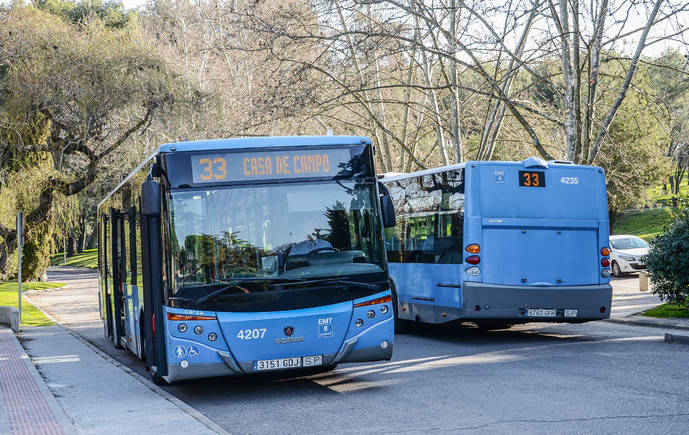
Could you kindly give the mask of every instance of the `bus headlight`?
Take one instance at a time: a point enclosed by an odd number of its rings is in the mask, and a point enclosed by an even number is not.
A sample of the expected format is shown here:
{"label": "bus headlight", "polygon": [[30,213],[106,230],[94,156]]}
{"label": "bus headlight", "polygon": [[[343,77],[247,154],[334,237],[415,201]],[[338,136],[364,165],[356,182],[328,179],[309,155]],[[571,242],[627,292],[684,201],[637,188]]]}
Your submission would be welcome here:
{"label": "bus headlight", "polygon": [[472,266],[474,267],[470,267],[465,270],[465,273],[471,276],[476,276],[480,275],[480,268],[476,266]]}
{"label": "bus headlight", "polygon": [[375,312],[373,310],[369,310],[367,313],[367,317],[370,319],[373,319],[375,316]]}
{"label": "bus headlight", "polygon": [[387,305],[382,305],[380,309],[381,314],[387,314],[388,310],[389,310]]}
{"label": "bus headlight", "polygon": [[194,328],[194,333],[198,335],[202,334],[203,332],[203,327],[199,325]]}
{"label": "bus headlight", "polygon": [[362,327],[364,322],[363,321],[362,319],[357,319],[355,322],[355,326],[358,328]]}
{"label": "bus headlight", "polygon": [[181,333],[183,333],[187,331],[187,325],[184,323],[180,323],[178,326],[178,331]]}
{"label": "bus headlight", "polygon": [[212,342],[216,341],[217,339],[217,334],[213,332],[211,332],[208,336],[208,340]]}

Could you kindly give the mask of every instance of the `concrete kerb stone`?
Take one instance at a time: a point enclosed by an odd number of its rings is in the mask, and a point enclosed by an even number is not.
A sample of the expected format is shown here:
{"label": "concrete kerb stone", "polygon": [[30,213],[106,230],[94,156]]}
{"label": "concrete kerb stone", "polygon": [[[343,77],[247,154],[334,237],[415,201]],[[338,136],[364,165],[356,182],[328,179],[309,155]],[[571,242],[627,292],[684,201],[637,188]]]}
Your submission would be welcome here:
{"label": "concrete kerb stone", "polygon": [[[76,434],[78,433],[73,423],[68,418],[65,412],[55,397],[49,389],[37,369],[19,341],[14,334],[9,334],[11,337],[21,358],[29,370],[45,401],[49,407],[53,415],[62,428],[65,434]],[[16,398],[17,400],[21,400],[21,398]]]}
{"label": "concrete kerb stone", "polygon": [[631,325],[636,326],[663,328],[682,330],[689,330],[689,320],[685,324],[675,323],[663,319],[649,318],[645,318],[641,316],[634,315],[634,316],[622,318],[613,318],[605,319],[606,322]]}
{"label": "concrete kerb stone", "polygon": [[53,322],[67,333],[79,341],[109,363],[131,376],[136,380],[192,417],[212,431],[219,434],[230,434],[226,430],[198,411],[186,403],[172,395],[149,380],[130,369],[126,366],[109,356],[92,343],[64,326],[48,313],[25,296],[30,302]]}
{"label": "concrete kerb stone", "polygon": [[665,333],[664,337],[664,341],[665,343],[676,344],[680,344],[689,345],[689,336],[685,335],[681,335],[675,334]]}
{"label": "concrete kerb stone", "polygon": [[9,306],[0,306],[0,324],[6,324],[16,333],[20,331],[20,316],[19,311],[17,307]]}

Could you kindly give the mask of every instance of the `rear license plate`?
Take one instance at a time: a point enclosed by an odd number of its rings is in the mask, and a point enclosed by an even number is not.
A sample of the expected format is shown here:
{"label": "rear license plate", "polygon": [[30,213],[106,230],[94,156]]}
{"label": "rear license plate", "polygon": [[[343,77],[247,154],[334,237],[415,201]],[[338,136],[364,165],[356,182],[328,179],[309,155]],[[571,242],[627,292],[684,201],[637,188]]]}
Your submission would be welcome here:
{"label": "rear license plate", "polygon": [[322,365],[322,355],[313,356],[288,358],[284,358],[268,360],[259,360],[254,363],[254,370],[259,371],[284,369],[306,367],[318,366]]}
{"label": "rear license plate", "polygon": [[564,317],[575,317],[577,316],[578,310],[571,310],[573,309],[567,310],[568,309],[564,310]]}
{"label": "rear license plate", "polygon": [[556,317],[556,314],[557,310],[555,309],[528,309],[527,312],[527,316],[530,317]]}

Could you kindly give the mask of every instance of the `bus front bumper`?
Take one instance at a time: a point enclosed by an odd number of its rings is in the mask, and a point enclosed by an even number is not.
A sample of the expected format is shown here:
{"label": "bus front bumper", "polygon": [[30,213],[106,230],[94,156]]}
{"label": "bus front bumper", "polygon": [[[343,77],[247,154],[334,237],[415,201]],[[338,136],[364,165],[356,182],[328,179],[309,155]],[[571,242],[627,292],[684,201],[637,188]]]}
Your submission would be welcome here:
{"label": "bus front bumper", "polygon": [[551,286],[547,287],[533,286],[512,286],[469,282],[465,282],[462,291],[462,307],[458,316],[463,320],[508,320],[514,323],[535,322],[578,322],[610,318],[612,288],[610,284],[579,286]]}

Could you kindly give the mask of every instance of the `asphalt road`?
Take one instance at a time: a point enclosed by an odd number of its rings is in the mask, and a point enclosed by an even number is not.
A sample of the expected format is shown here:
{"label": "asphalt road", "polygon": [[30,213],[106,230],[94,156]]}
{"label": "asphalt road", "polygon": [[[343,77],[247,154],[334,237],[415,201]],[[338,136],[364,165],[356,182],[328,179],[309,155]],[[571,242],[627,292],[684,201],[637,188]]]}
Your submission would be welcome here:
{"label": "asphalt road", "polygon": [[[291,373],[187,381],[164,388],[233,433],[400,433],[404,432],[551,433],[689,433],[689,346],[663,344],[663,330],[601,322],[577,325],[535,324],[516,326],[508,330],[484,333],[469,327],[426,328],[414,334],[396,336],[394,359],[388,362],[341,365],[333,372],[301,377]],[[69,273],[50,271],[50,279],[71,284],[67,289],[34,293],[30,297],[65,325],[91,341],[116,359],[143,374],[143,365],[129,353],[116,350],[103,338],[97,303],[95,274],[80,272]],[[634,278],[616,281],[612,315],[627,315],[657,303],[656,297],[634,290]]]}

